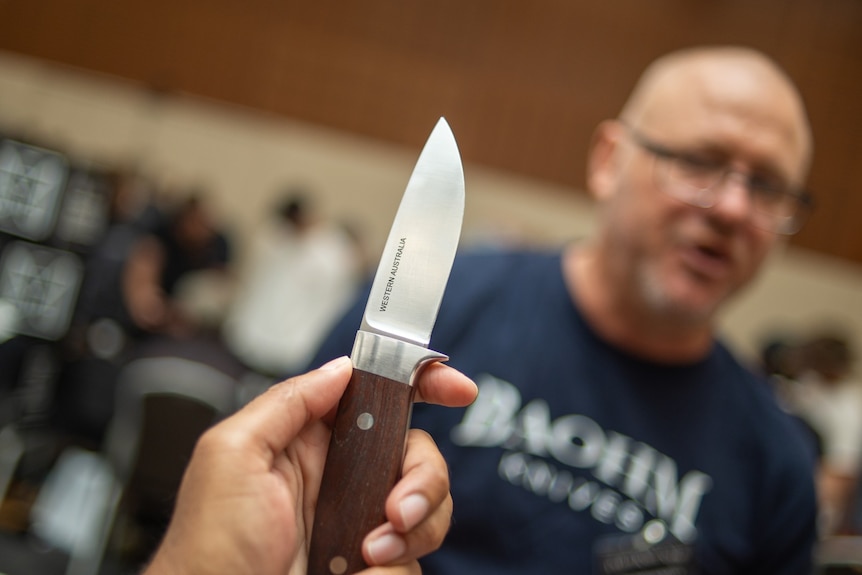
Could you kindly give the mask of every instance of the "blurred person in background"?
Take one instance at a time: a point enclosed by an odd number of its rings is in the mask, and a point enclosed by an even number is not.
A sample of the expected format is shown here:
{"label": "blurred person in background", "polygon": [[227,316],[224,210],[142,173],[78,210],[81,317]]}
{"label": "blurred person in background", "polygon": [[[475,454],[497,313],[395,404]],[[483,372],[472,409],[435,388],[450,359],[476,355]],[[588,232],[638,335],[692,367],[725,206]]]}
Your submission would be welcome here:
{"label": "blurred person in background", "polygon": [[178,298],[180,287],[195,273],[210,271],[226,283],[231,254],[228,238],[219,228],[201,192],[195,190],[166,213],[163,223],[137,241],[131,251],[123,272],[122,290],[129,313],[135,325],[144,332],[177,336],[192,335],[196,331],[195,318],[185,312]]}
{"label": "blurred person in background", "polygon": [[158,196],[157,188],[137,173],[117,173],[111,225],[104,239],[89,258],[71,343],[76,353],[64,365],[57,391],[57,418],[63,429],[98,445],[114,412],[114,388],[118,374],[125,363],[137,357],[170,354],[187,356],[220,366],[232,373],[239,371],[217,338],[210,338],[208,318],[195,307],[195,299],[203,300],[210,289],[205,281],[195,294],[185,286],[200,273],[212,273],[208,283],[227,286],[231,281],[228,270],[230,255],[228,239],[218,228],[202,195],[196,191],[170,205]]}
{"label": "blurred person in background", "polygon": [[302,187],[294,186],[287,189],[273,214],[264,225],[256,229],[249,266],[238,279],[238,288],[222,330],[224,340],[237,357],[258,373],[279,377],[296,374],[306,365],[328,331],[351,302],[364,268],[358,242],[341,226],[318,215],[310,192]]}
{"label": "blurred person in background", "polygon": [[148,178],[132,169],[119,168],[108,175],[112,192],[106,233],[87,256],[85,272],[69,334],[64,343],[63,365],[56,391],[56,421],[65,432],[88,444],[99,445],[114,411],[114,387],[126,353],[143,332],[130,313],[123,282],[127,263],[137,244],[144,238],[154,234],[163,221],[164,215],[159,207],[157,186]]}
{"label": "blurred person in background", "polygon": [[[75,323],[81,344],[97,345],[96,354],[103,357],[116,355],[123,343],[121,336],[139,330],[127,308],[123,285],[123,277],[126,263],[139,240],[156,232],[163,222],[164,214],[158,206],[157,189],[154,183],[144,176],[131,170],[119,169],[109,174],[112,190],[110,215],[107,232],[88,258],[84,284],[81,289]],[[112,333],[118,330],[121,338],[114,342],[104,342],[105,349],[98,345],[105,339],[95,335],[88,338],[87,330],[96,325],[97,330],[106,326],[105,319],[113,323],[109,329]]]}
{"label": "blurred person in background", "polygon": [[[811,132],[801,96],[788,76],[769,57],[745,47],[691,48],[660,58],[646,70],[618,117],[598,125],[588,155],[587,186],[600,206],[596,235],[551,253],[521,252],[463,254],[456,259],[430,345],[450,355],[450,364],[474,379],[480,387],[478,399],[466,410],[415,409],[412,423],[431,432],[450,466],[455,509],[452,529],[441,550],[422,561],[425,574],[626,573],[638,570],[711,573],[810,573],[817,534],[813,452],[760,377],[735,358],[715,333],[715,316],[727,301],[751,282],[774,249],[801,226],[808,204],[804,186],[812,154]],[[362,296],[319,351],[315,364],[349,351],[366,300]]]}
{"label": "blurred person in background", "polygon": [[822,535],[859,533],[860,525],[856,525],[853,510],[856,500],[862,454],[862,384],[853,375],[853,355],[849,339],[836,331],[814,336],[796,346],[796,354],[801,358],[795,376],[782,379],[781,393],[796,414],[805,420],[816,433],[820,441],[821,453],[817,476],[817,484],[820,507],[820,527]]}

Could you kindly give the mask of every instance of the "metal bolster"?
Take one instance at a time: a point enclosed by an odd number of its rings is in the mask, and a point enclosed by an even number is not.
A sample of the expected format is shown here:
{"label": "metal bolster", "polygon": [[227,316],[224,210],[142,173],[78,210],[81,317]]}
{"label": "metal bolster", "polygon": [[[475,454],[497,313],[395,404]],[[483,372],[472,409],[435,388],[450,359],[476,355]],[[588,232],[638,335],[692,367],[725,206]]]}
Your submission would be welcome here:
{"label": "metal bolster", "polygon": [[359,330],[356,337],[351,357],[355,368],[383,377],[404,383],[413,386],[415,375],[423,365],[431,362],[448,360],[447,356],[421,346],[375,333]]}

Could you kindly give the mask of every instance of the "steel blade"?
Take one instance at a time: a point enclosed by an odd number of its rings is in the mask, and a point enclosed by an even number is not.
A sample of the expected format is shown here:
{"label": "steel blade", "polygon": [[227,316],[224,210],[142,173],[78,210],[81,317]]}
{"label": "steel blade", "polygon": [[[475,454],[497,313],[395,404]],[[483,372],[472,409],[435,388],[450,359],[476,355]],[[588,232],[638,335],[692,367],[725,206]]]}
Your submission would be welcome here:
{"label": "steel blade", "polygon": [[465,186],[461,159],[453,133],[445,119],[441,117],[425,144],[407,185],[380,260],[363,317],[361,329],[427,347],[457,248],[463,219]]}

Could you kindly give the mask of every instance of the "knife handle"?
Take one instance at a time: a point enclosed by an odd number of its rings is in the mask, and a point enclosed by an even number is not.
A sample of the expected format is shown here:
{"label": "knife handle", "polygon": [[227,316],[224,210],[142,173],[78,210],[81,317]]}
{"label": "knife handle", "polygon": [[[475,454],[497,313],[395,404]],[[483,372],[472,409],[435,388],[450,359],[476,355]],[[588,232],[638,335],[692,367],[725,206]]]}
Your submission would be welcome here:
{"label": "knife handle", "polygon": [[353,374],[338,407],[318,499],[311,538],[308,567],[308,575],[345,575],[366,568],[361,549],[363,539],[373,529],[385,522],[385,500],[400,476],[414,393],[413,386],[354,368]]}

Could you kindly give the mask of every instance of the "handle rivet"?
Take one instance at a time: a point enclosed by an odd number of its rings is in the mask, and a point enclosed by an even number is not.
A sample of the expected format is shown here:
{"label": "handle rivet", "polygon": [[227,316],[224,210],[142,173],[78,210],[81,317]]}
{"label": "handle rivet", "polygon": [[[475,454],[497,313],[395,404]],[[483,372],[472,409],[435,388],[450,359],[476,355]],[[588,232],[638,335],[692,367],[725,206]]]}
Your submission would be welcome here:
{"label": "handle rivet", "polygon": [[332,574],[337,575],[341,575],[346,572],[348,564],[346,559],[341,556],[337,556],[330,560],[329,565],[329,569]]}
{"label": "handle rivet", "polygon": [[374,424],[374,418],[372,414],[364,412],[358,416],[356,421],[357,427],[362,430],[369,430]]}

